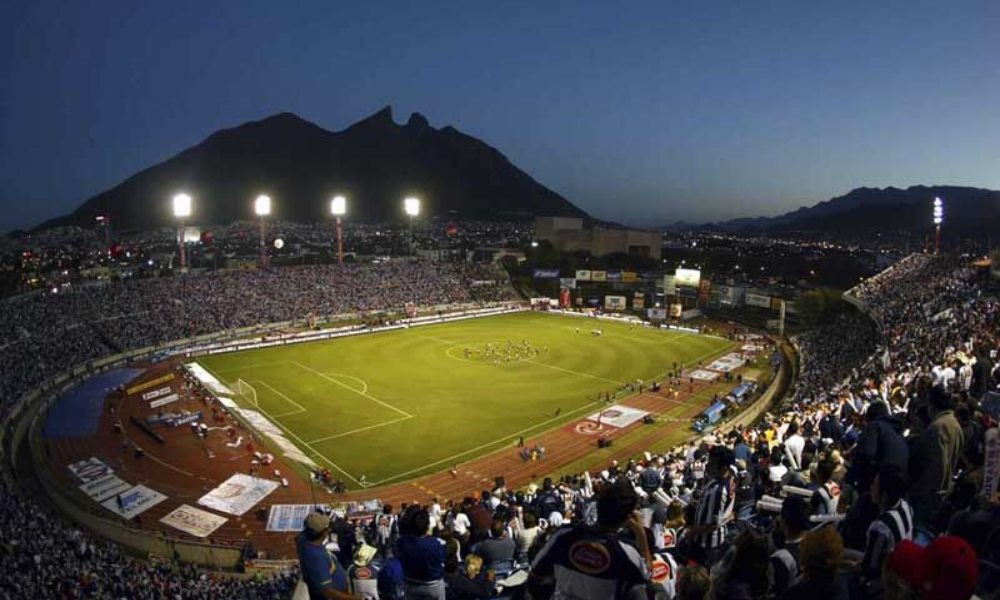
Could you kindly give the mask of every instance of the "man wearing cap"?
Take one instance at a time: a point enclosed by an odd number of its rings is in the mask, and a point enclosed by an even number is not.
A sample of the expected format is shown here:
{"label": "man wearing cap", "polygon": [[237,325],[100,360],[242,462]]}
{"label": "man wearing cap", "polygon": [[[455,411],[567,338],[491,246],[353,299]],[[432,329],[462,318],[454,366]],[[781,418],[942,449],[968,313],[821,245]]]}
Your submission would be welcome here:
{"label": "man wearing cap", "polygon": [[304,529],[295,540],[303,579],[309,591],[310,600],[326,599],[339,600],[359,600],[357,596],[350,594],[347,574],[334,555],[327,551],[325,544],[330,525],[330,518],[316,511],[306,517]]}
{"label": "man wearing cap", "polygon": [[551,598],[555,600],[622,600],[643,592],[648,581],[652,560],[645,531],[635,513],[639,498],[630,482],[622,478],[601,491],[598,501],[598,523],[595,528],[583,524],[559,529],[548,541],[533,561],[529,578],[529,588],[535,598]]}

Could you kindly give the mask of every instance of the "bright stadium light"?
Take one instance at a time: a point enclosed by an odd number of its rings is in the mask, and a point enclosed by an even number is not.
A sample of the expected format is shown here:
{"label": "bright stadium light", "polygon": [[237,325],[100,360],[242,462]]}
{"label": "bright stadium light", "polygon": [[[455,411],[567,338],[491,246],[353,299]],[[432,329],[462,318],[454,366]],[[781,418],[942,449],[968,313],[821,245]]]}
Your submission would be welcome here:
{"label": "bright stadium light", "polygon": [[330,207],[331,214],[335,217],[338,263],[343,264],[343,252],[342,225],[341,221],[342,217],[346,212],[346,197],[338,195],[331,200]]}
{"label": "bright stadium light", "polygon": [[256,198],[254,207],[256,216],[266,216],[270,214],[271,210],[271,200],[269,196],[261,195]]}
{"label": "bright stadium light", "polygon": [[330,205],[330,209],[331,215],[338,217],[343,216],[346,212],[346,198],[343,196],[335,196],[331,201]]}
{"label": "bright stadium light", "polygon": [[255,214],[260,218],[260,238],[259,242],[260,258],[260,267],[264,269],[267,265],[267,249],[265,241],[266,230],[265,217],[271,213],[271,198],[266,195],[261,195],[256,198],[254,205]]}
{"label": "bright stadium light", "polygon": [[419,215],[420,209],[420,199],[413,197],[409,197],[404,199],[404,209],[409,218],[409,238],[410,254],[413,255],[415,250],[413,236],[413,218]]}
{"label": "bright stadium light", "polygon": [[178,218],[185,218],[191,215],[192,200],[190,196],[181,192],[173,197],[173,208],[174,216]]}
{"label": "bright stadium light", "polygon": [[185,224],[184,220],[191,215],[192,200],[190,196],[184,193],[178,193],[173,198],[173,208],[174,216],[179,219],[178,230],[179,257],[180,269],[183,273],[187,269],[184,238],[185,232]]}
{"label": "bright stadium light", "polygon": [[940,231],[943,220],[943,202],[939,197],[935,197],[933,204],[933,222],[935,226],[935,253],[939,253],[940,249]]}
{"label": "bright stadium light", "polygon": [[407,215],[414,217],[419,215],[420,209],[420,200],[416,198],[411,197],[404,199],[404,209]]}

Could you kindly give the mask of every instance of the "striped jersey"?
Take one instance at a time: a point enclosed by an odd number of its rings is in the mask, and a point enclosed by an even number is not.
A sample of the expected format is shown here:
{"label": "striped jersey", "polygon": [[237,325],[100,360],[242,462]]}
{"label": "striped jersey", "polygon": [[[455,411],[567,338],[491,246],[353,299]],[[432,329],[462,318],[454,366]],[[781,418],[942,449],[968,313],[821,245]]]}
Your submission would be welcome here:
{"label": "striped jersey", "polygon": [[863,571],[868,579],[875,580],[880,578],[882,560],[888,556],[899,542],[912,539],[914,530],[914,522],[912,510],[908,503],[902,498],[897,504],[878,517],[868,528],[865,555],[862,563]]}
{"label": "striped jersey", "polygon": [[734,491],[735,481],[730,478],[717,478],[709,481],[703,490],[697,506],[695,518],[695,526],[699,529],[696,539],[697,544],[702,548],[711,550],[719,547],[725,542],[727,530],[727,524],[732,514],[734,502]]}
{"label": "striped jersey", "polygon": [[552,578],[556,581],[552,600],[623,600],[629,598],[635,590],[643,590],[651,577],[645,561],[635,547],[614,535],[591,528],[579,526],[560,529],[546,544],[535,558],[531,570],[533,575],[544,578]]}

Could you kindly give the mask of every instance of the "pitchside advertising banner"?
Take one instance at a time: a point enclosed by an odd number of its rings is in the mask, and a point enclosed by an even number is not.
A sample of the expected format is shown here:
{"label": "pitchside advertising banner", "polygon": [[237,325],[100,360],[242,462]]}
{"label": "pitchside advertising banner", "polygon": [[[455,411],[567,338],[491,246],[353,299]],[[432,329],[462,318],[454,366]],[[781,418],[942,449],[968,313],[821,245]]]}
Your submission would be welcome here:
{"label": "pitchside advertising banner", "polygon": [[90,458],[68,465],[69,470],[84,483],[90,483],[104,478],[113,474],[113,469],[94,456]]}
{"label": "pitchside advertising banner", "polygon": [[605,296],[605,300],[604,305],[607,310],[626,310],[626,296],[610,296]]}
{"label": "pitchside advertising banner", "polygon": [[221,485],[198,500],[198,504],[225,513],[237,516],[241,516],[271,493],[280,485],[276,482],[243,474],[235,474]]}
{"label": "pitchside advertising banner", "polygon": [[576,289],[576,278],[560,278],[560,287],[566,289]]}
{"label": "pitchside advertising banner", "polygon": [[623,271],[621,275],[621,281],[624,283],[635,283],[638,279],[638,275],[636,272],[628,271]]}
{"label": "pitchside advertising banner", "polygon": [[196,537],[204,538],[210,535],[225,523],[228,519],[188,505],[183,504],[160,520],[163,523]]}
{"label": "pitchside advertising banner", "polygon": [[130,519],[167,499],[165,495],[142,485],[137,485],[128,490],[108,499],[101,503],[103,507],[126,519]]}
{"label": "pitchside advertising banner", "polygon": [[652,320],[665,320],[667,316],[667,308],[647,308],[647,317]]}
{"label": "pitchside advertising banner", "polygon": [[610,270],[606,272],[606,281],[611,282],[620,282],[622,279],[622,275],[621,271],[617,270]]}
{"label": "pitchside advertising banner", "polygon": [[317,511],[318,505],[306,504],[293,505],[287,504],[280,504],[271,506],[266,528],[270,532],[299,532],[303,530],[306,517],[312,512]]}
{"label": "pitchside advertising banner", "polygon": [[579,281],[590,281],[592,274],[590,270],[577,270],[575,278]]}
{"label": "pitchside advertising banner", "polygon": [[536,268],[533,272],[533,277],[536,279],[557,279],[560,277],[560,273],[558,269],[542,269]]}
{"label": "pitchside advertising banner", "polygon": [[607,281],[607,272],[602,270],[592,270],[591,273],[591,281],[598,282],[603,282]]}

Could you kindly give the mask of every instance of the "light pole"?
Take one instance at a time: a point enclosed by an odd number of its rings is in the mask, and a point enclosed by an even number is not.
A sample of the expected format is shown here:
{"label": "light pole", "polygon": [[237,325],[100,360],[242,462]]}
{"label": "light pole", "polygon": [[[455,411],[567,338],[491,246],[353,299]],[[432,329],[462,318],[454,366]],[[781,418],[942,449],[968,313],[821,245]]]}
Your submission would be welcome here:
{"label": "light pole", "polygon": [[260,222],[260,238],[259,242],[260,254],[260,267],[264,269],[267,265],[267,251],[265,243],[265,217],[271,213],[271,198],[265,195],[261,195],[256,198],[254,207],[255,213],[259,218]]}
{"label": "light pole", "polygon": [[180,193],[173,197],[173,208],[174,216],[179,219],[178,234],[180,268],[181,272],[186,272],[187,266],[186,262],[184,237],[185,233],[185,219],[190,216],[191,212],[192,199],[188,194]]}
{"label": "light pole", "polygon": [[409,197],[404,200],[404,209],[409,218],[409,243],[411,257],[414,253],[413,228],[413,218],[419,215],[420,209],[420,202],[419,198]]}
{"label": "light pole", "polygon": [[935,226],[935,254],[940,253],[940,235],[941,225],[943,221],[943,202],[939,197],[935,197],[933,205],[933,222]]}
{"label": "light pole", "polygon": [[342,196],[336,196],[331,200],[330,209],[331,214],[335,217],[337,246],[337,255],[339,264],[343,264],[343,252],[342,233],[341,218],[346,212],[346,199]]}

